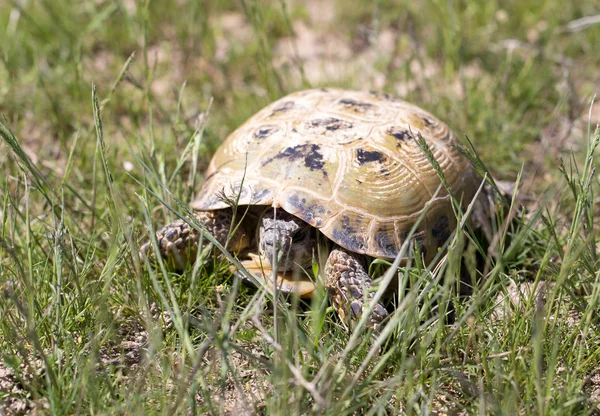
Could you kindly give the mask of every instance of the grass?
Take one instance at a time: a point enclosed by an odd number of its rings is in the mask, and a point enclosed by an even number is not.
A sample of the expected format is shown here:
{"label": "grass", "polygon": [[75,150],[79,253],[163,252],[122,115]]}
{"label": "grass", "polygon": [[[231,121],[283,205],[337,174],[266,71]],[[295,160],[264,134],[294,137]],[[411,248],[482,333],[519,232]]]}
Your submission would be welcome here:
{"label": "grass", "polygon": [[[34,2],[11,1],[0,4],[0,306],[0,413],[103,414],[178,413],[365,413],[598,414],[600,397],[600,334],[597,330],[600,293],[596,239],[598,107],[591,99],[599,91],[597,42],[600,26],[577,19],[598,14],[593,2],[518,1],[500,2],[327,2],[293,2],[79,1],[57,0]],[[202,181],[202,172],[222,139],[261,107],[292,90],[326,85],[391,92],[428,109],[468,138],[496,179],[514,180],[521,171],[526,210],[515,229],[500,229],[484,281],[468,299],[456,297],[454,276],[464,250],[472,258],[467,231],[456,232],[441,267],[400,269],[399,281],[407,287],[388,327],[376,342],[359,328],[348,332],[328,306],[321,290],[309,308],[278,302],[275,323],[268,294],[241,285],[229,272],[230,261],[207,254],[183,275],[148,267],[136,255],[149,230],[182,215]],[[437,318],[451,302],[454,306],[455,323]]]}

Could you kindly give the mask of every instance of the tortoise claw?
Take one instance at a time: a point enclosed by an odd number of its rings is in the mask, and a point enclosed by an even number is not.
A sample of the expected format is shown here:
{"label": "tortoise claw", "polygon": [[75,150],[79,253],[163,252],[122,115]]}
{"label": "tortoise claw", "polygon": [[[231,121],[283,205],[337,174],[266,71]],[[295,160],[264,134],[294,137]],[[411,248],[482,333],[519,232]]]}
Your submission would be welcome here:
{"label": "tortoise claw", "polygon": [[[366,271],[361,256],[343,249],[339,248],[332,251],[329,255],[325,270],[326,278],[326,286],[331,294],[332,303],[339,316],[344,320],[356,321],[361,317],[365,306],[365,300],[373,298],[374,294],[364,294],[370,287],[372,282]],[[388,315],[387,311],[379,302],[371,313],[370,322],[370,327],[378,331],[382,323]]]}

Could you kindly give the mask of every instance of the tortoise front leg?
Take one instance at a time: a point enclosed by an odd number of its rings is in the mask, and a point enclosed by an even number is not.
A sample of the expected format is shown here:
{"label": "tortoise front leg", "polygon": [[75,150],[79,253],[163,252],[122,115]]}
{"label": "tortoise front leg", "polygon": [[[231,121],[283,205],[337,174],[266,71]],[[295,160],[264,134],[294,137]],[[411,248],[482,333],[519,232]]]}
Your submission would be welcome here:
{"label": "tortoise front leg", "polygon": [[[169,265],[178,270],[183,270],[195,261],[200,237],[200,233],[183,220],[180,219],[165,226],[156,232],[159,252]],[[234,252],[239,252],[248,246],[249,238],[246,232],[241,227],[229,237],[234,214],[229,208],[215,211],[198,211],[193,214],[196,220],[203,224],[207,231],[221,244]],[[154,254],[152,244],[149,240],[140,249],[141,256],[147,256],[153,261]]]}
{"label": "tortoise front leg", "polygon": [[[363,257],[341,248],[336,248],[330,253],[325,268],[326,280],[325,284],[330,294],[330,298],[334,307],[339,315],[344,321],[349,322],[348,318],[356,320],[362,315],[363,308],[374,295],[374,293],[364,294],[370,287],[372,282],[366,270]],[[379,325],[387,316],[388,312],[382,305],[378,303],[371,314],[370,323],[372,328],[377,329]]]}

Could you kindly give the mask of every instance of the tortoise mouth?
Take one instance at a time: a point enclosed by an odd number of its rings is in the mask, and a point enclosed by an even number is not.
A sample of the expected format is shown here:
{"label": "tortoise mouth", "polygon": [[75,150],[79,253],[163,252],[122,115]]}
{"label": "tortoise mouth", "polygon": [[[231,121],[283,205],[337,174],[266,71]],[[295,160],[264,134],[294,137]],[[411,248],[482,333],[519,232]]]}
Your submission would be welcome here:
{"label": "tortoise mouth", "polygon": [[[274,271],[269,264],[260,256],[254,253],[248,253],[249,259],[243,260],[241,263],[244,268],[256,278],[258,282],[264,283],[273,291],[276,283],[278,290],[285,293],[293,293],[297,294],[301,297],[309,297],[315,289],[314,279],[310,274],[310,268],[305,270],[301,267],[297,267],[286,271],[282,270]],[[234,270],[234,274],[242,279],[244,282],[256,285],[256,283],[249,281],[248,277],[238,270]]]}
{"label": "tortoise mouth", "polygon": [[291,248],[288,252],[279,252],[280,258],[274,258],[274,255],[278,252],[269,252],[269,251],[250,254],[257,257],[262,265],[272,270],[275,269],[283,273],[292,273],[306,269],[310,269],[312,265],[312,247],[304,247]]}

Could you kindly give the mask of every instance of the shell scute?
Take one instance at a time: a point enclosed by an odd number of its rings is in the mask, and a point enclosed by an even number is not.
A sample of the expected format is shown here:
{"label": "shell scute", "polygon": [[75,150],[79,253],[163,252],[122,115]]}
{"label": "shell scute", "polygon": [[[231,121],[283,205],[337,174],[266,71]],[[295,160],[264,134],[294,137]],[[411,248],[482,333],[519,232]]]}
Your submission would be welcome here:
{"label": "shell scute", "polygon": [[[335,198],[340,204],[358,209],[366,213],[379,217],[393,217],[399,215],[410,215],[421,210],[426,202],[431,198],[431,193],[424,191],[422,182],[416,173],[410,168],[410,164],[389,156],[380,149],[366,145],[358,149],[363,152],[363,156],[357,151],[352,151],[349,156],[350,162],[346,164]],[[372,156],[365,157],[365,153]],[[373,160],[368,163],[364,160]]]}
{"label": "shell scute", "polygon": [[254,141],[258,141],[270,138],[274,135],[283,131],[279,126],[275,125],[262,125],[257,128],[253,133],[252,138]]}
{"label": "shell scute", "polygon": [[341,96],[341,97],[321,102],[320,108],[324,111],[329,111],[342,117],[362,122],[379,123],[381,119],[386,117],[386,108],[380,104],[379,100],[374,99],[371,97],[365,97]]}
{"label": "shell scute", "polygon": [[317,198],[312,194],[302,189],[294,188],[288,188],[283,192],[283,196],[280,205],[284,210],[300,218],[304,221],[317,228],[322,228],[320,227],[338,212],[332,211],[329,207],[328,201]]}
{"label": "shell scute", "polygon": [[289,143],[280,143],[264,151],[261,158],[256,161],[252,173],[259,178],[276,178],[281,190],[289,186],[295,186],[310,189],[324,196],[324,199],[330,199],[325,196],[333,192],[333,182],[336,177],[339,165],[338,153],[331,147],[312,142],[301,142],[293,140]]}
{"label": "shell scute", "polygon": [[393,221],[375,221],[370,233],[371,245],[373,245],[371,251],[376,252],[380,252],[382,257],[388,258],[392,258],[396,256],[398,249],[397,249],[400,245],[400,241],[395,231],[394,225]]}
{"label": "shell scute", "polygon": [[365,253],[368,249],[368,242],[369,234],[368,232],[372,219],[360,213],[349,210],[345,210],[332,219],[334,220],[329,223],[325,229],[324,233],[331,233],[331,239],[340,245],[352,251],[359,253]]}

